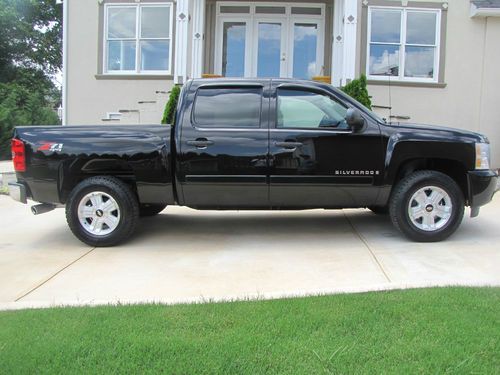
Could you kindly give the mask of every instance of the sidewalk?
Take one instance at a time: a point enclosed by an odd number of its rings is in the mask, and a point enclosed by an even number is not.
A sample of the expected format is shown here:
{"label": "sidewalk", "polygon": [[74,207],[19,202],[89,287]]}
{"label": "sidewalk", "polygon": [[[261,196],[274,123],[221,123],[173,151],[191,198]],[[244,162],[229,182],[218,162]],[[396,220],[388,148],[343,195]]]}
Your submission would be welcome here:
{"label": "sidewalk", "polygon": [[11,172],[14,172],[12,160],[8,160],[6,161],[0,161],[0,174]]}

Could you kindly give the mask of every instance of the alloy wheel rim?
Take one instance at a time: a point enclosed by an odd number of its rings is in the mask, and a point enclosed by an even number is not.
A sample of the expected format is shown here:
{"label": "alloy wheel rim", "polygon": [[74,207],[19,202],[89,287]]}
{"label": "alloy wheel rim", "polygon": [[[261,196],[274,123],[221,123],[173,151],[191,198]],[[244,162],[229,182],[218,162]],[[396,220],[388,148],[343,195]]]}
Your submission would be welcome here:
{"label": "alloy wheel rim", "polygon": [[451,199],[448,193],[441,188],[434,186],[426,186],[416,191],[409,200],[408,207],[408,215],[413,225],[422,231],[431,232],[439,230],[446,226],[452,217],[453,207]]}
{"label": "alloy wheel rim", "polygon": [[91,192],[83,197],[80,201],[78,207],[78,219],[83,228],[89,233],[96,236],[105,236],[111,233],[118,227],[120,220],[120,209],[115,199],[108,194],[103,192]]}

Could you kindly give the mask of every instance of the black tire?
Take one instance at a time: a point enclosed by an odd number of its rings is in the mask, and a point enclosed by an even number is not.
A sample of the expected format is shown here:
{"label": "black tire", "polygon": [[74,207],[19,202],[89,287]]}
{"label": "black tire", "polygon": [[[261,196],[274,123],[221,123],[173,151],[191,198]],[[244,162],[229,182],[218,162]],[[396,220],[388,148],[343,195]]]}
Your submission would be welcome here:
{"label": "black tire", "polygon": [[[139,205],[136,197],[129,187],[124,183],[118,179],[112,177],[102,176],[98,176],[89,178],[81,182],[74,188],[69,197],[66,206],[66,216],[67,222],[71,230],[76,237],[83,242],[91,246],[100,247],[114,246],[128,239],[133,233],[137,225],[139,214]],[[95,235],[83,226],[92,223],[94,219],[84,219],[88,221],[82,224],[79,217],[78,211],[80,203],[91,193],[99,194],[111,197],[117,207],[113,214],[117,216],[115,223],[116,227],[109,233]],[[89,206],[89,210],[93,210],[93,203]],[[101,229],[106,227],[105,223],[101,225]],[[105,231],[111,229],[109,226]],[[102,210],[100,216],[103,216]]]}
{"label": "black tire", "polygon": [[374,214],[379,215],[388,215],[389,213],[389,207],[387,206],[372,206],[367,208],[372,211]]}
{"label": "black tire", "polygon": [[[437,242],[445,239],[455,232],[460,225],[463,219],[465,202],[463,193],[455,181],[447,175],[436,171],[426,170],[415,172],[400,181],[395,187],[391,196],[389,207],[389,211],[392,222],[396,228],[411,240],[419,242]],[[416,223],[415,225],[412,220],[410,212],[410,200],[412,200],[412,204],[417,203],[413,197],[419,190],[428,187],[437,187],[446,193],[448,197],[446,198],[451,204],[448,208],[451,212],[448,219],[443,220],[441,223],[442,227],[439,227],[441,218],[433,218],[432,223],[437,224],[438,228],[423,230],[417,226],[420,223],[414,218],[419,215],[414,215],[413,219]],[[426,203],[424,215],[431,214],[435,208],[435,204]],[[430,199],[431,190],[424,191],[425,197]],[[437,205],[446,205],[444,198]],[[424,219],[422,216],[422,223]]]}
{"label": "black tire", "polygon": [[145,217],[154,216],[158,214],[164,210],[167,206],[166,204],[141,204],[139,208],[139,213],[141,217]]}

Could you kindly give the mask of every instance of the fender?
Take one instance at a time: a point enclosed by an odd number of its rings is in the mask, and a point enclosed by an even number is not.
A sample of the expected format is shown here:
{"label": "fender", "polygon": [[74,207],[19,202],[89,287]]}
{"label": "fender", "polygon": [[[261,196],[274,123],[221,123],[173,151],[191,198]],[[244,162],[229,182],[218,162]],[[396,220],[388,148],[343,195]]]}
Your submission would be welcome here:
{"label": "fender", "polygon": [[[418,159],[439,160],[446,160],[460,163],[466,171],[473,170],[475,162],[475,143],[481,141],[476,133],[460,132],[453,129],[441,128],[432,128],[420,127],[422,128],[398,127],[394,126],[392,134],[386,134],[386,151],[384,165],[385,169],[383,183],[385,185],[393,185],[397,178],[401,166],[410,161]],[[384,126],[385,130],[387,131],[388,126]],[[458,132],[461,136],[456,136]]]}

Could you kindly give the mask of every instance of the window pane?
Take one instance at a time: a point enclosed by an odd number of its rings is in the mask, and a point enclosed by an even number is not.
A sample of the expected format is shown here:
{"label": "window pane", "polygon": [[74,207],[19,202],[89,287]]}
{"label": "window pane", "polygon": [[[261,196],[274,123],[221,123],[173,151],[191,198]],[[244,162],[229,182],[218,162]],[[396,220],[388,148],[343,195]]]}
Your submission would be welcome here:
{"label": "window pane", "polygon": [[245,14],[250,13],[250,7],[248,6],[221,6],[220,8],[220,12],[223,13],[234,13]]}
{"label": "window pane", "polygon": [[413,44],[420,44],[435,45],[436,41],[436,21],[437,23],[436,13],[422,12],[407,12],[407,32],[406,43]]}
{"label": "window pane", "polygon": [[246,23],[242,22],[224,22],[223,35],[222,75],[226,77],[243,77],[245,69],[245,56],[246,34]]}
{"label": "window pane", "polygon": [[108,7],[108,38],[136,38],[136,8],[126,7],[128,8]]}
{"label": "window pane", "polygon": [[405,77],[434,78],[434,61],[435,47],[413,47],[407,46],[405,54]]}
{"label": "window pane", "polygon": [[277,128],[321,128],[347,129],[349,128],[345,120],[347,109],[343,106],[329,97],[311,92],[296,90],[280,89],[278,92],[278,113]]}
{"label": "window pane", "polygon": [[295,78],[308,79],[317,74],[316,58],[317,52],[317,45],[318,29],[317,24],[298,24],[294,24],[294,40],[293,63],[293,77]]}
{"label": "window pane", "polygon": [[317,8],[311,7],[313,8],[305,7],[292,7],[291,12],[293,14],[312,15],[321,15],[322,8]]}
{"label": "window pane", "polygon": [[135,70],[136,46],[135,41],[108,41],[108,62],[107,66],[108,71],[124,71]]}
{"label": "window pane", "polygon": [[141,12],[141,38],[169,38],[170,24],[170,7],[142,7]]}
{"label": "window pane", "polygon": [[258,23],[258,66],[257,73],[258,77],[280,77],[281,53],[281,23]]}
{"label": "window pane", "polygon": [[164,71],[169,69],[169,56],[170,40],[152,40],[146,41],[142,40],[140,43],[141,47],[141,70],[151,70]]}
{"label": "window pane", "polygon": [[255,12],[259,14],[286,14],[286,9],[285,7],[271,6],[256,6],[256,8]]}
{"label": "window pane", "polygon": [[194,110],[194,117],[196,124],[203,126],[216,127],[260,127],[261,100],[262,89],[258,88],[225,88],[203,89],[198,90]]}
{"label": "window pane", "polygon": [[371,42],[392,43],[400,43],[401,25],[401,18],[402,14],[401,11],[381,10],[373,10],[371,13]]}
{"label": "window pane", "polygon": [[392,76],[399,76],[399,61],[400,47],[393,45],[375,45],[371,44],[370,47],[369,70],[369,75]]}

